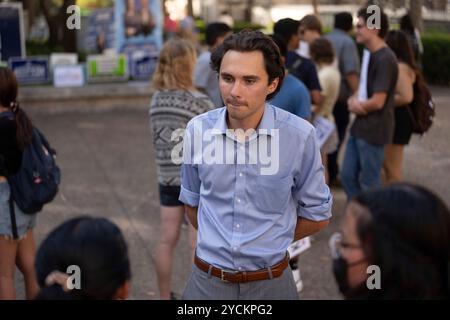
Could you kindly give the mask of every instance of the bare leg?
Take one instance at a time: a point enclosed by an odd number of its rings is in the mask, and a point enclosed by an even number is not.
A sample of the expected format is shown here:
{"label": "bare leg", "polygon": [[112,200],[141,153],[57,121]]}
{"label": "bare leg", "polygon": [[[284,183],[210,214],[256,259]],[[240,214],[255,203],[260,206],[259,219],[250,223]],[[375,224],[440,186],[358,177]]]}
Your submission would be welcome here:
{"label": "bare leg", "polygon": [[134,13],[135,11],[135,1],[133,0],[128,0],[126,1],[127,9],[127,13],[131,12]]}
{"label": "bare leg", "polygon": [[39,287],[36,276],[35,267],[34,267],[36,252],[36,248],[32,229],[27,231],[26,237],[19,242],[16,259],[16,264],[17,266],[24,276],[26,292],[26,298],[29,300],[33,299],[37,295],[39,291]]}
{"label": "bare leg", "polygon": [[0,236],[0,300],[15,300],[16,296],[14,284],[15,262],[16,255],[18,248],[18,242],[10,239],[6,239],[4,236]]}
{"label": "bare leg", "polygon": [[149,9],[149,1],[147,0],[140,0],[141,4],[141,10],[144,11],[144,9],[147,10]]}
{"label": "bare leg", "polygon": [[399,182],[402,181],[402,171],[403,153],[404,145],[390,144],[385,147],[385,159],[383,165],[384,170],[386,177],[386,182],[389,183]]}
{"label": "bare leg", "polygon": [[179,239],[181,226],[184,215],[184,207],[182,206],[171,207],[161,206],[161,223],[160,238],[158,246],[157,246],[153,257],[154,259],[161,299],[170,299],[171,285],[171,279],[173,256],[174,250]]}
{"label": "bare leg", "polygon": [[135,4],[134,0],[126,0],[126,6],[125,23],[126,35],[129,36],[134,36],[136,32],[137,31],[135,27],[132,23],[133,18],[135,15]]}
{"label": "bare leg", "polygon": [[152,15],[150,11],[149,5],[149,1],[147,0],[141,0],[141,21],[143,33],[147,35],[148,34],[153,30],[154,26],[153,16]]}

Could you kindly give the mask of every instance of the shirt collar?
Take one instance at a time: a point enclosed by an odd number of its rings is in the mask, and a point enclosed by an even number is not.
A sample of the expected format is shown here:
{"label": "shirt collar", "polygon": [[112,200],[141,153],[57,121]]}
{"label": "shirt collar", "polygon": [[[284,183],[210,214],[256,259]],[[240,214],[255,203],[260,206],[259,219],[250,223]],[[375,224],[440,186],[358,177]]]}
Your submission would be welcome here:
{"label": "shirt collar", "polygon": [[[275,129],[275,108],[272,106],[266,103],[264,113],[262,118],[257,129],[256,130],[258,134],[262,134],[272,136],[273,134],[271,129]],[[227,115],[226,107],[224,107],[214,125],[212,135],[226,135],[228,128],[226,119]]]}

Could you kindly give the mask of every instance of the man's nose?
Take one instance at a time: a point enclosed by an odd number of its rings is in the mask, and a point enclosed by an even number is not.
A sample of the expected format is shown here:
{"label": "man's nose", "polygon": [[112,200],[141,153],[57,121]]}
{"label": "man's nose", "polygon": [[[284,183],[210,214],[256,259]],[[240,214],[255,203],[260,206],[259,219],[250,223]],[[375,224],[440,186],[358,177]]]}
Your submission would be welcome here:
{"label": "man's nose", "polygon": [[242,90],[242,86],[240,81],[235,81],[232,88],[231,92],[230,92],[232,96],[236,97],[240,97],[241,95]]}

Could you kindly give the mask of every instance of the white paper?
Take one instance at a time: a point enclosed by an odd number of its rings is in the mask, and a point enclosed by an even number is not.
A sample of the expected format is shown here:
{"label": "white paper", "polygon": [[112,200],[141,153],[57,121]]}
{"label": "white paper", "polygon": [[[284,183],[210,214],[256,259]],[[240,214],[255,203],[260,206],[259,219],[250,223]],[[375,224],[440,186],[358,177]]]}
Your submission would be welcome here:
{"label": "white paper", "polygon": [[303,57],[310,59],[310,50],[308,42],[302,41],[299,42],[299,47],[297,48],[296,53]]}
{"label": "white paper", "polygon": [[298,256],[298,255],[311,247],[310,237],[306,237],[304,238],[292,243],[288,248],[288,251],[291,258]]}
{"label": "white paper", "polygon": [[56,65],[54,71],[53,78],[53,82],[55,87],[79,87],[84,85],[84,75],[83,66],[79,65],[72,66],[68,66]]}
{"label": "white paper", "polygon": [[313,124],[316,130],[316,134],[320,148],[323,148],[322,147],[331,135],[335,129],[335,124],[331,121],[321,116],[318,116],[314,119]]}
{"label": "white paper", "polygon": [[58,65],[76,65],[78,62],[78,55],[73,53],[54,53],[50,55],[50,64],[53,69]]}
{"label": "white paper", "polygon": [[358,94],[358,100],[360,101],[364,101],[368,100],[367,85],[367,81],[368,73],[370,58],[370,51],[366,49],[364,49],[362,62],[360,78]]}

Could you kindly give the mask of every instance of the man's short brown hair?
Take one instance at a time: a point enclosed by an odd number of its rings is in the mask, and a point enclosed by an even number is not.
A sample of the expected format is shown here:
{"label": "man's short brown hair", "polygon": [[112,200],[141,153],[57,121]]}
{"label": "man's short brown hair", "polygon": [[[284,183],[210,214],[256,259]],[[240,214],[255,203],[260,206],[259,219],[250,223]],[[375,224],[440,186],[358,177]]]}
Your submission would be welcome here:
{"label": "man's short brown hair", "polygon": [[322,25],[318,17],[314,15],[305,15],[300,21],[300,25],[303,29],[307,30],[311,30],[316,31],[320,34],[322,34]]}

